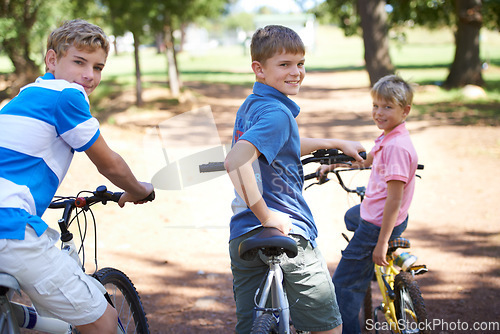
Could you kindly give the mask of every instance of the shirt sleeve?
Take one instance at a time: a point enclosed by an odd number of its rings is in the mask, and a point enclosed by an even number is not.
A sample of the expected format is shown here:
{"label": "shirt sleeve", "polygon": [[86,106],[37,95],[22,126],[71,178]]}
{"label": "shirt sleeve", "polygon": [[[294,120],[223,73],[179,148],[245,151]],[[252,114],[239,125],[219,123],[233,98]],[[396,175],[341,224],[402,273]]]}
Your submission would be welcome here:
{"label": "shirt sleeve", "polygon": [[269,165],[274,160],[281,149],[289,138],[291,132],[290,119],[289,115],[282,109],[277,108],[272,110],[266,110],[258,116],[255,122],[243,135],[240,139],[246,140],[253,144],[265,158]]}
{"label": "shirt sleeve", "polygon": [[384,174],[385,181],[387,182],[395,180],[400,181],[407,183],[410,178],[411,166],[411,156],[409,152],[403,148],[399,146],[395,145],[390,145],[385,147],[383,152],[385,165],[383,168],[385,169]]}
{"label": "shirt sleeve", "polygon": [[93,144],[99,135],[99,123],[90,113],[89,105],[82,92],[75,89],[68,88],[63,90],[60,95],[56,110],[55,117],[56,129],[58,133],[71,147],[77,151],[84,151]]}

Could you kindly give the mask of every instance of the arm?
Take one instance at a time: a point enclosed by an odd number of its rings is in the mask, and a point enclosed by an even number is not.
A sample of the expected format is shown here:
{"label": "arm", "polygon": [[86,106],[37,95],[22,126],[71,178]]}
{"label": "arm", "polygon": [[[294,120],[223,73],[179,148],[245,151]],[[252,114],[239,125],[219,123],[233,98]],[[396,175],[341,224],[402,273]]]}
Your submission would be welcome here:
{"label": "arm", "polygon": [[319,149],[340,149],[345,154],[354,157],[356,161],[361,162],[364,160],[357,153],[365,151],[364,147],[359,142],[336,139],[312,138],[301,138],[301,156],[308,154]]}
{"label": "arm", "polygon": [[87,155],[97,168],[99,172],[109,180],[116,186],[124,190],[125,192],[121,197],[118,204],[123,207],[126,202],[138,202],[148,196],[153,190],[153,186],[149,183],[143,182],[139,182],[135,177],[127,164],[120,155],[110,149],[101,134],[91,147],[85,151]]}
{"label": "arm", "polygon": [[379,265],[388,265],[386,257],[389,239],[395,225],[402,201],[405,182],[393,180],[387,183],[387,196],[384,208],[382,224],[377,244],[373,252],[373,262]]}
{"label": "arm", "polygon": [[280,230],[285,234],[289,233],[291,226],[290,220],[286,214],[276,212],[269,210],[259,190],[253,169],[252,164],[261,154],[254,145],[245,140],[241,140],[236,143],[228,154],[225,161],[225,167],[234,186],[236,191],[259,220],[264,227],[274,227]]}

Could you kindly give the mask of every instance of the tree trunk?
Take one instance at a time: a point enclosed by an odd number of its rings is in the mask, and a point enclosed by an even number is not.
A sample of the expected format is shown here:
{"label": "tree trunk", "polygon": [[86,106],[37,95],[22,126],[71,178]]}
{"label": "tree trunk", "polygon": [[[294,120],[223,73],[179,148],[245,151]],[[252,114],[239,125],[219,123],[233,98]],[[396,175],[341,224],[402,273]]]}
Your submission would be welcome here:
{"label": "tree trunk", "polygon": [[462,87],[468,84],[478,85],[481,86],[485,84],[481,74],[482,67],[480,57],[479,35],[482,24],[482,19],[481,10],[482,4],[481,0],[455,0],[457,16],[457,30],[455,35],[456,47],[455,57],[450,69],[450,71],[443,87],[450,88]]}
{"label": "tree trunk", "polygon": [[365,53],[364,55],[366,66],[369,75],[371,87],[382,77],[389,74],[393,74],[395,70],[390,57],[389,50],[389,46],[387,20],[387,14],[385,10],[386,1],[382,0],[357,0],[357,6],[361,21],[361,25],[363,32],[363,36]]}
{"label": "tree trunk", "polygon": [[142,78],[141,80],[142,74],[141,76],[140,59],[139,54],[140,40],[139,35],[134,32],[133,34],[134,42],[134,56],[135,62],[136,84],[136,105],[139,107],[143,105],[142,92]]}
{"label": "tree trunk", "polygon": [[180,87],[178,79],[176,63],[175,56],[174,43],[171,28],[168,24],[165,28],[165,44],[167,60],[168,72],[168,79],[171,92],[171,95],[175,98],[179,97],[180,93]]}

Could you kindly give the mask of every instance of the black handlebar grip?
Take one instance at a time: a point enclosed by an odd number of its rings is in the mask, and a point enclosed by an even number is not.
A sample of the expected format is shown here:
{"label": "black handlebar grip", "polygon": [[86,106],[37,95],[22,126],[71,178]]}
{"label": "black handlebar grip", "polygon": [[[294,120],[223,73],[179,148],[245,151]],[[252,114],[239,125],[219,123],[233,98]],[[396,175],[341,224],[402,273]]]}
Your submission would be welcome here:
{"label": "black handlebar grip", "polygon": [[153,201],[155,198],[155,191],[153,190],[147,197],[140,201],[142,202],[146,202]]}
{"label": "black handlebar grip", "polygon": [[199,169],[200,173],[214,172],[221,171],[225,171],[224,162],[210,162],[206,164],[199,165]]}

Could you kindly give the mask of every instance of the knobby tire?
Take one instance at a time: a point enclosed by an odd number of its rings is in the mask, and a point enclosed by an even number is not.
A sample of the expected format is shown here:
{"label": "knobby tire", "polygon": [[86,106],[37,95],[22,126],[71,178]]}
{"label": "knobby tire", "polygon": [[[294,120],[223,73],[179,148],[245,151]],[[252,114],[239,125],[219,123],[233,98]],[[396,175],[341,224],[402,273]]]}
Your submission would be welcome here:
{"label": "knobby tire", "polygon": [[367,329],[368,325],[370,324],[369,320],[372,319],[373,315],[372,310],[373,312],[372,299],[372,294],[371,281],[370,284],[365,295],[363,302],[362,314],[361,321],[364,321],[363,322],[359,328],[363,328]]}
{"label": "knobby tire", "polygon": [[255,319],[252,326],[251,334],[277,334],[278,332],[278,325],[276,319],[272,314],[268,313],[264,313]]}
{"label": "knobby tire", "polygon": [[120,323],[123,327],[126,333],[149,334],[149,327],[145,312],[138,293],[130,279],[122,271],[112,268],[102,268],[93,275],[103,284],[107,291],[110,298],[110,303],[114,306],[118,313]]}
{"label": "knobby tire", "polygon": [[401,271],[395,278],[395,293],[396,297],[394,302],[398,324],[402,333],[430,333],[426,330],[427,318],[427,312],[425,306],[424,301],[417,283],[413,278],[411,274],[407,272]]}

